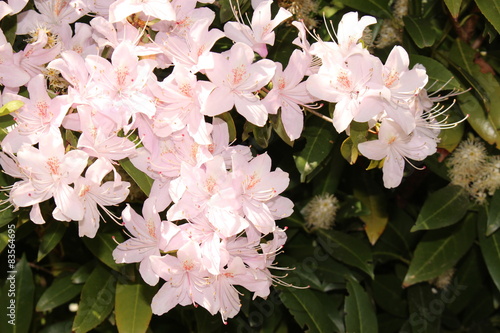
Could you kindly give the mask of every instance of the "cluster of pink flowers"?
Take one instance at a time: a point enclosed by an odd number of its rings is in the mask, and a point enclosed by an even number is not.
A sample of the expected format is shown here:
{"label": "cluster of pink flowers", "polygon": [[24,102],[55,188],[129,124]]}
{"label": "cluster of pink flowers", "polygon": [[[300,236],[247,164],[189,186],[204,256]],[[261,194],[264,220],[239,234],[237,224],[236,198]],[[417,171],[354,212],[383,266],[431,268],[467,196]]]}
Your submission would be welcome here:
{"label": "cluster of pink flowers", "polygon": [[[293,15],[282,7],[272,18],[272,0],[252,0],[253,16],[247,23],[235,8],[236,22],[225,23],[223,30],[209,29],[216,15],[209,7],[197,7],[196,0],[66,0],[35,0],[36,9],[18,13],[17,34],[32,36],[23,51],[15,52],[0,32],[0,82],[3,86],[2,103],[20,99],[25,104],[14,114],[16,125],[1,142],[0,163],[7,174],[19,179],[10,190],[9,202],[15,207],[31,207],[31,220],[36,223],[45,223],[39,204],[54,198],[53,218],[62,221],[78,221],[80,236],[94,237],[99,227],[101,212],[126,200],[130,184],[122,180],[115,168],[116,162],[126,158],[155,181],[141,215],[128,206],[122,213],[123,222],[132,237],[117,247],[113,254],[118,263],[140,262],[140,273],[147,284],[156,285],[161,277],[165,282],[153,301],[153,312],[161,315],[176,305],[198,304],[214,314],[220,312],[224,321],[239,312],[239,295],[233,285],[240,285],[262,297],[267,296],[274,278],[269,269],[287,237],[274,221],[291,215],[294,203],[280,195],[288,186],[288,175],[280,169],[271,170],[271,160],[267,153],[254,157],[247,146],[231,146],[227,124],[216,116],[234,109],[256,127],[266,125],[269,114],[280,114],[285,131],[291,140],[299,138],[303,128],[303,109],[320,100],[336,103],[332,121],[337,132],[348,130],[351,122],[368,122],[379,134],[378,139],[359,144],[358,150],[369,159],[385,160],[383,170],[385,187],[395,187],[401,182],[405,159],[421,160],[435,152],[439,125],[434,118],[433,102],[426,93],[427,74],[421,65],[409,70],[408,54],[400,47],[394,48],[385,64],[366,50],[360,41],[364,29],[375,22],[375,18],[350,13],[344,16],[336,33],[337,41],[308,43],[305,26],[300,21],[292,24],[298,29],[297,48],[291,55],[287,67],[266,58],[268,45],[274,45],[274,28]],[[26,0],[11,0],[0,5],[0,17],[21,12]],[[48,95],[46,77],[65,82],[64,94]],[[231,48],[221,53],[211,51],[215,43],[224,36],[234,42]],[[77,133],[76,147],[66,145],[60,129]],[[170,68],[170,74],[160,82],[153,70]],[[75,22],[90,12],[93,17],[88,24]],[[26,86],[30,98],[17,95],[21,86]],[[113,181],[102,181],[112,171]],[[162,221],[159,214],[165,211],[167,220]]]}

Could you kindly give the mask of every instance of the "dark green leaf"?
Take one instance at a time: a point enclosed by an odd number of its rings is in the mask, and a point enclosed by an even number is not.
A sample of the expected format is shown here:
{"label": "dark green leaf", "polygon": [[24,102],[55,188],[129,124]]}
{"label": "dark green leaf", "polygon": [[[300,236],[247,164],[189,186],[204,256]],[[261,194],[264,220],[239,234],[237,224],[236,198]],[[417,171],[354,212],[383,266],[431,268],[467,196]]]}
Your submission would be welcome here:
{"label": "dark green leaf", "polygon": [[374,247],[373,252],[374,259],[379,260],[389,260],[398,259],[404,262],[409,261],[411,257],[415,242],[421,236],[420,232],[411,233],[410,228],[414,223],[414,219],[409,216],[406,212],[398,208],[394,213],[390,214],[389,222],[384,233]]}
{"label": "dark green leaf", "polygon": [[413,333],[423,332],[428,333],[440,333],[441,322],[441,315],[444,309],[444,304],[432,293],[430,284],[418,284],[408,288],[409,318],[409,323]]}
{"label": "dark green leaf", "polygon": [[403,283],[405,287],[419,282],[429,280],[438,276],[454,266],[458,261],[468,250],[475,240],[475,228],[476,218],[475,214],[470,213],[461,223],[450,227],[427,231],[426,233],[415,249],[414,256],[411,262]]}
{"label": "dark green leaf", "polygon": [[64,222],[56,221],[52,221],[48,227],[46,228],[41,240],[38,252],[37,261],[42,260],[47,254],[51,252],[54,247],[60,242],[65,233],[67,228]]}
{"label": "dark green leaf", "polygon": [[419,48],[423,48],[432,46],[436,40],[436,34],[432,28],[432,24],[429,18],[416,18],[409,16],[404,16],[403,20],[405,24],[405,28],[415,43]]}
{"label": "dark green leaf", "polygon": [[129,159],[123,159],[119,161],[120,165],[135,182],[146,195],[149,195],[153,182],[151,178],[144,173],[138,169],[131,163]]}
{"label": "dark green leaf", "polygon": [[482,13],[495,28],[500,34],[500,4],[498,1],[482,0],[475,0],[476,3]]}
{"label": "dark green leaf", "polygon": [[496,190],[489,204],[488,216],[487,221],[486,235],[489,236],[500,228],[500,190]]}
{"label": "dark green leaf", "polygon": [[304,289],[299,289],[283,287],[279,287],[280,291],[280,299],[294,317],[297,323],[301,326],[303,330],[312,333],[320,332],[331,333],[332,331],[332,322],[329,318],[326,311],[324,311],[324,305],[312,290]]}
{"label": "dark green leaf", "polygon": [[100,260],[109,267],[117,271],[118,271],[123,264],[117,264],[113,258],[112,253],[118,244],[113,240],[113,238],[120,243],[124,241],[122,234],[118,232],[112,233],[102,232],[98,232],[94,238],[90,238],[84,237],[82,239],[87,248]]}
{"label": "dark green leaf", "polygon": [[464,189],[457,185],[449,185],[434,192],[428,196],[421,210],[414,227],[412,227],[411,231],[434,229],[440,228],[451,225],[461,220],[468,210],[470,203],[468,195]]}
{"label": "dark green leaf", "polygon": [[410,66],[412,67],[417,64],[423,65],[429,78],[428,91],[431,92],[438,90],[451,90],[455,89],[462,90],[463,88],[458,80],[454,78],[454,75],[441,63],[431,58],[420,55],[414,54],[410,54]]}
{"label": "dark green leaf", "polygon": [[389,0],[343,0],[342,3],[343,4],[368,14],[383,18],[391,18],[392,16],[391,10],[389,8]]}
{"label": "dark green leaf", "polygon": [[152,316],[151,303],[152,299],[156,289],[145,284],[124,284],[118,283],[116,287],[115,314],[117,327],[120,333],[138,333],[147,331]]}
{"label": "dark green leaf", "polygon": [[368,333],[378,333],[378,326],[374,308],[368,295],[358,282],[352,279],[348,279],[347,286],[348,295],[345,300],[345,309],[346,315],[345,320],[347,332]]}
{"label": "dark green leaf", "polygon": [[459,15],[461,6],[462,0],[444,0],[445,3],[453,18],[457,19]]}
{"label": "dark green leaf", "polygon": [[373,297],[378,306],[379,306],[390,314],[403,318],[408,318],[408,305],[405,297],[403,296],[404,290],[401,285],[402,281],[392,274],[377,274],[372,283]]}
{"label": "dark green leaf", "polygon": [[321,119],[311,118],[312,120],[308,122],[302,135],[307,140],[306,145],[301,152],[294,156],[296,166],[301,175],[301,182],[305,182],[307,176],[313,172],[329,154],[333,146],[334,134],[334,130],[331,124]]}
{"label": "dark green leaf", "polygon": [[6,273],[7,279],[2,291],[2,302],[0,302],[4,313],[3,317],[0,321],[0,332],[5,333],[26,333],[30,332],[31,321],[33,313],[35,286],[31,269],[24,253],[21,259],[14,268],[9,267]]}
{"label": "dark green leaf", "polygon": [[359,268],[373,278],[374,277],[371,250],[367,243],[366,243],[361,240],[347,234],[333,230],[321,230],[319,233],[319,242],[323,249],[334,258],[349,265]]}
{"label": "dark green leaf", "polygon": [[116,283],[115,277],[102,265],[98,265],[94,270],[83,287],[81,295],[81,299],[77,313],[72,328],[76,333],[82,333],[87,332],[94,328],[106,319],[113,309],[115,297]]}
{"label": "dark green leaf", "polygon": [[73,273],[71,279],[74,284],[84,284],[94,269],[95,265],[96,265],[96,261],[90,261],[85,264],[79,268],[78,269],[77,271]]}
{"label": "dark green leaf", "polygon": [[472,298],[481,290],[484,283],[483,275],[487,274],[482,268],[483,264],[479,247],[473,246],[472,250],[460,261],[455,275],[452,280],[450,285],[442,293],[448,293],[447,299],[449,300],[448,307],[453,313],[458,314],[466,307],[470,304]]}
{"label": "dark green leaf", "polygon": [[36,307],[36,311],[42,312],[51,310],[69,301],[79,294],[82,289],[82,285],[73,284],[71,280],[71,275],[65,275],[65,276],[56,278],[53,282],[43,293],[37,303]]}
{"label": "dark green leaf", "polygon": [[481,249],[482,254],[487,267],[489,273],[498,290],[500,290],[500,229],[495,232],[489,236],[486,236],[486,225],[485,212],[479,215],[478,223],[479,233],[479,242]]}

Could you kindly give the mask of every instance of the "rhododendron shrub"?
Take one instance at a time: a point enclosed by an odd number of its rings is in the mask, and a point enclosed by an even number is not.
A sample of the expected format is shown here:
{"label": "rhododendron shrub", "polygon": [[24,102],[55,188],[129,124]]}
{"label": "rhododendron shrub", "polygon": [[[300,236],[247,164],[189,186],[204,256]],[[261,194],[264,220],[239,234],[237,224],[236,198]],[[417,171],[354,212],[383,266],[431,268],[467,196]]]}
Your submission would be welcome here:
{"label": "rhododendron shrub", "polygon": [[[426,325],[441,325],[437,319],[445,310],[458,316],[465,307],[440,297],[451,291],[456,298],[468,287],[480,251],[489,271],[480,278],[500,287],[498,247],[498,186],[480,184],[499,177],[479,175],[467,184],[456,180],[462,154],[446,159],[468,131],[489,143],[499,145],[499,82],[486,71],[495,72],[496,62],[490,66],[468,46],[461,27],[455,27],[460,38],[452,45],[441,26],[425,12],[406,17],[404,0],[391,4],[377,0],[376,8],[347,0],[348,9],[333,1],[322,16],[313,1],[75,0],[16,0],[0,4],[1,164],[2,203],[0,214],[1,248],[9,265],[0,304],[14,304],[0,331],[98,331],[141,332],[170,329],[212,331],[305,330],[324,332],[375,332],[392,320],[395,331],[419,331],[421,315],[438,298],[444,307],[422,322]],[[486,173],[500,173],[496,157],[476,161]],[[500,13],[485,14],[491,39],[499,28]],[[459,13],[446,0],[442,5],[455,18]],[[404,35],[386,41],[389,31],[405,31]],[[461,327],[477,325],[465,314]],[[459,284],[453,290],[449,281],[456,271]],[[426,30],[424,20],[432,20],[436,31]],[[488,190],[471,191],[475,185]],[[466,90],[471,85],[478,96]],[[483,106],[488,113],[475,111]],[[443,39],[432,34],[441,31]]]}

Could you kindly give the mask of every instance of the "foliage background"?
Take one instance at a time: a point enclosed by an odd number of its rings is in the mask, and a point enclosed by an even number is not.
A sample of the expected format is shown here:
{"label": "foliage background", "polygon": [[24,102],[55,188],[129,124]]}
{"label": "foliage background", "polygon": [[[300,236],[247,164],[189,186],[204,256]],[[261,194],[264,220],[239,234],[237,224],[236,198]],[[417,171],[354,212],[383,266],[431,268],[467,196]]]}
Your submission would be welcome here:
{"label": "foliage background", "polygon": [[[301,138],[292,145],[284,138],[278,120],[264,128],[249,128],[237,115],[233,115],[239,140],[270,154],[275,164],[290,174],[291,182],[286,195],[296,203],[295,214],[279,222],[280,226],[288,226],[288,242],[278,260],[279,266],[296,267],[283,280],[296,286],[311,286],[307,289],[277,286],[267,300],[253,300],[242,290],[242,311],[224,327],[219,317],[211,317],[205,309],[179,306],[161,317],[152,316],[149,304],[156,289],[145,284],[133,265],[118,265],[113,262],[111,252],[124,238],[121,227],[111,222],[102,225],[95,239],[79,238],[76,225],[53,221],[39,227],[29,221],[27,210],[0,212],[0,261],[5,268],[7,258],[8,224],[16,224],[17,285],[16,290],[16,327],[8,325],[5,314],[0,321],[0,332],[157,332],[173,331],[180,332],[361,332],[494,332],[500,330],[500,190],[480,205],[470,199],[463,189],[449,183],[446,159],[462,140],[478,136],[485,142],[490,155],[498,155],[500,144],[500,37],[500,6],[496,0],[407,0],[408,12],[403,16],[398,12],[401,1],[375,0],[321,0],[310,17],[322,22],[322,14],[336,25],[344,13],[354,10],[377,17],[379,22],[373,30],[373,52],[384,60],[393,44],[382,45],[384,25],[392,26],[401,38],[399,42],[409,53],[413,63],[424,63],[431,82],[438,81],[431,91],[445,84],[444,91],[472,89],[457,97],[457,103],[450,108],[451,120],[460,119],[469,114],[467,122],[443,133],[439,153],[424,161],[425,170],[407,169],[403,183],[396,189],[388,190],[383,187],[381,173],[378,169],[366,170],[369,161],[360,157],[351,166],[343,156],[354,162],[352,152],[342,144],[346,137],[335,133],[332,125],[306,113],[306,126]],[[308,230],[299,210],[316,194],[334,193],[342,204],[331,230]],[[293,27],[283,23],[276,32],[278,39],[267,58],[285,63],[290,55],[295,32]],[[228,0],[222,0],[213,9],[217,11],[219,28],[232,16]],[[0,298],[2,313],[8,305],[7,268],[0,272],[3,288]],[[148,181],[124,162],[122,166],[143,189],[148,187]],[[12,38],[16,22],[7,17],[0,23],[4,32]],[[130,199],[138,212],[145,197],[138,187]],[[7,176],[0,173],[0,184],[5,186],[13,182]],[[316,31],[326,39],[325,25],[320,22]],[[12,120],[5,116],[0,118],[2,129]],[[325,105],[319,111],[328,116],[332,106]],[[70,311],[70,303],[79,303],[78,312]],[[249,8],[249,1],[240,1],[242,8]],[[294,1],[281,1],[286,6]]]}

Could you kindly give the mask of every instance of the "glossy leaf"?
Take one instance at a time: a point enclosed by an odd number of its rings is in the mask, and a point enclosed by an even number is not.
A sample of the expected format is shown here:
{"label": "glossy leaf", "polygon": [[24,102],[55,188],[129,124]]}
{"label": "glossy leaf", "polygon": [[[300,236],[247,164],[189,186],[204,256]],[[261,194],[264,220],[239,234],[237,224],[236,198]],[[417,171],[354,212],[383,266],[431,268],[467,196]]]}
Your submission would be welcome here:
{"label": "glossy leaf", "polygon": [[312,290],[306,289],[299,289],[283,287],[280,287],[280,299],[294,317],[296,321],[301,327],[305,331],[312,333],[332,333],[332,323],[324,309],[324,305],[318,298]]}
{"label": "glossy leaf", "polygon": [[475,1],[481,12],[488,20],[493,26],[496,30],[496,31],[500,33],[500,4],[498,1],[482,0],[475,0]]}
{"label": "glossy leaf", "polygon": [[116,242],[120,243],[124,241],[122,234],[118,232],[112,233],[104,232],[100,231],[102,232],[98,232],[94,238],[90,238],[84,237],[82,239],[87,248],[101,261],[109,267],[116,271],[120,271],[119,270],[124,264],[117,264],[114,260],[112,254],[113,250],[116,248],[117,244]]}
{"label": "glossy leaf", "polygon": [[445,3],[453,18],[457,19],[459,15],[460,11],[461,3],[462,5],[462,0],[444,0]]}
{"label": "glossy leaf", "polygon": [[486,236],[486,227],[485,214],[480,214],[478,219],[479,241],[480,246],[482,254],[490,276],[495,284],[498,290],[500,290],[500,230],[498,230],[489,236]]}
{"label": "glossy leaf", "polygon": [[97,260],[93,261],[87,262],[87,263],[79,267],[72,275],[71,279],[74,284],[84,284],[94,269],[96,265]]}
{"label": "glossy leaf", "polygon": [[67,227],[64,222],[56,221],[52,221],[45,230],[41,240],[38,252],[37,261],[41,260],[57,246],[66,232]]}
{"label": "glossy leaf", "polygon": [[489,204],[489,208],[488,212],[487,221],[486,235],[489,236],[500,228],[500,190],[496,190]]}
{"label": "glossy leaf", "polygon": [[156,289],[145,284],[124,284],[118,283],[116,287],[115,310],[115,315],[117,327],[120,333],[138,333],[147,331],[152,315],[151,302]]}
{"label": "glossy leaf", "polygon": [[467,192],[461,187],[457,185],[449,185],[434,192],[428,196],[421,210],[414,227],[410,231],[436,229],[451,225],[461,220],[466,213],[470,205],[470,201]]}
{"label": "glossy leaf", "polygon": [[153,182],[153,180],[147,175],[135,167],[129,159],[123,159],[119,161],[120,165],[135,182],[143,192],[147,195],[150,193]]}
{"label": "glossy leaf", "polygon": [[472,127],[481,137],[484,140],[490,144],[493,144],[499,140],[500,136],[497,132],[495,128],[488,115],[484,111],[481,105],[477,99],[470,93],[465,93],[458,96],[457,99],[462,110],[464,114],[468,114],[469,116],[467,120]]}
{"label": "glossy leaf", "polygon": [[[484,113],[483,118],[487,118],[492,125],[496,133],[500,126],[500,85],[496,78],[490,73],[483,73],[480,68],[475,62],[477,52],[464,42],[457,40],[453,45],[450,51],[450,59],[452,62],[460,71],[471,85],[475,94],[479,95],[484,106]],[[495,134],[497,146],[500,145],[498,133]]]}
{"label": "glossy leaf", "polygon": [[307,140],[306,145],[301,152],[294,156],[296,166],[301,175],[301,182],[305,182],[308,175],[312,173],[329,154],[333,145],[334,133],[333,135],[334,130],[330,123],[323,120],[314,118],[306,124],[308,125],[301,135]]}
{"label": "glossy leaf", "polygon": [[391,18],[392,16],[391,10],[389,8],[389,1],[385,0],[344,0],[341,2],[345,5],[353,8],[363,12],[369,14],[379,17],[386,18]]}
{"label": "glossy leaf", "polygon": [[75,297],[80,293],[82,289],[82,285],[75,284],[72,282],[71,275],[65,275],[65,276],[56,278],[53,282],[43,293],[37,303],[36,307],[36,311],[42,312],[51,310],[69,301]]}
{"label": "glossy leaf", "polygon": [[[30,332],[31,321],[33,314],[35,286],[32,271],[24,253],[22,257],[19,261],[13,268],[8,267],[6,274],[7,279],[3,288],[1,296],[2,300],[1,304],[3,309],[3,317],[0,321],[0,331],[3,333],[26,333]],[[9,309],[8,307],[14,308]]]}
{"label": "glossy leaf", "polygon": [[359,282],[352,279],[348,279],[347,286],[348,296],[346,296],[344,309],[346,313],[345,322],[347,332],[370,333],[378,333],[378,326],[374,308],[368,295]]}
{"label": "glossy leaf", "polygon": [[416,54],[410,54],[410,67],[420,64],[424,66],[429,79],[426,89],[430,92],[438,90],[452,90],[454,89],[463,90],[463,88],[459,81],[455,78],[453,74],[441,63],[431,58],[424,56]]}
{"label": "glossy leaf", "polygon": [[432,25],[429,19],[410,17],[412,16],[404,16],[403,19],[405,26],[406,31],[408,32],[412,39],[419,48],[423,48],[432,46],[437,38],[436,33],[432,30]]}
{"label": "glossy leaf", "polygon": [[475,230],[476,216],[471,213],[461,223],[451,227],[428,231],[424,236],[415,249],[414,256],[410,263],[408,270],[403,282],[403,286],[409,286],[419,282],[429,280],[438,276],[454,266],[458,261],[468,250],[472,245],[476,236]]}
{"label": "glossy leaf", "polygon": [[73,323],[73,330],[77,333],[82,333],[87,332],[96,327],[108,317],[113,308],[115,299],[116,279],[104,266],[98,265],[94,270],[83,287],[78,310]]}
{"label": "glossy leaf", "polygon": [[370,277],[374,278],[371,249],[366,243],[359,239],[339,231],[329,230],[321,230],[319,233],[320,238],[319,242],[323,249],[334,258],[348,265],[356,267],[367,273]]}

